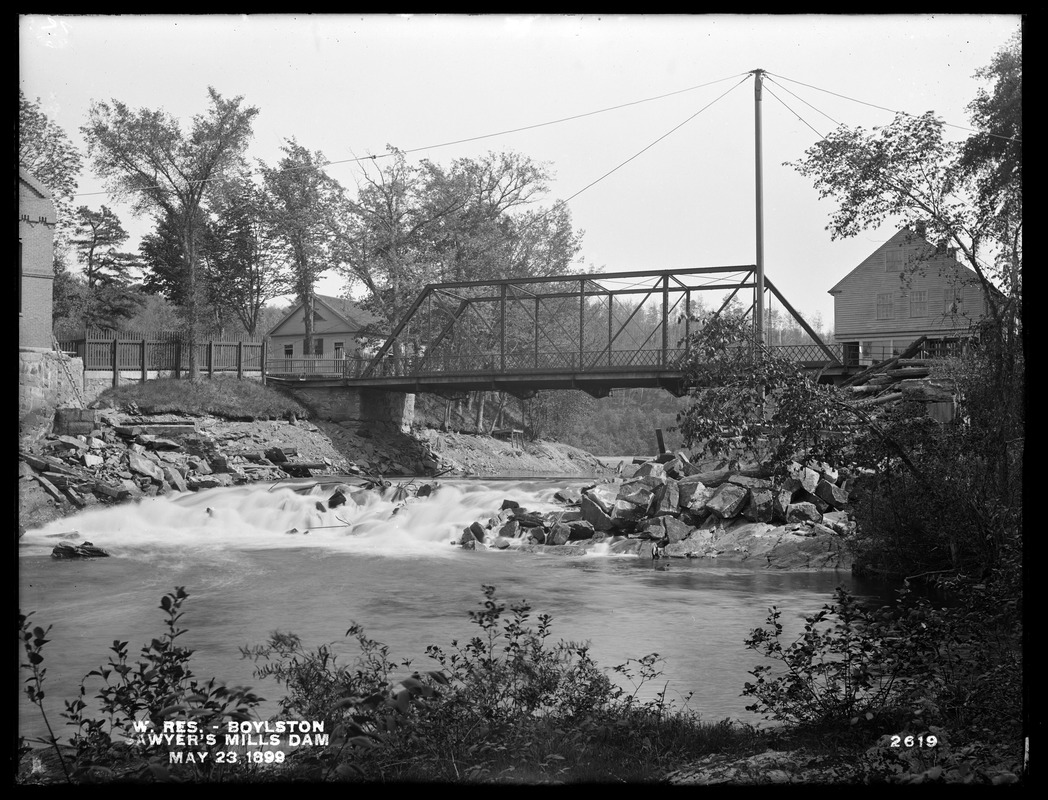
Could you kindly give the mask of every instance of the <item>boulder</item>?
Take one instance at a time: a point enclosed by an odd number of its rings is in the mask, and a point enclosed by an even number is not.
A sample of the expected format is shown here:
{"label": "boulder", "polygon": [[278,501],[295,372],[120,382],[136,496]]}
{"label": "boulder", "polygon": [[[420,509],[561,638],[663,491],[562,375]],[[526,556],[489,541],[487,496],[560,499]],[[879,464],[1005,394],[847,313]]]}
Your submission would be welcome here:
{"label": "boulder", "polygon": [[594,499],[587,495],[583,495],[580,505],[580,510],[582,514],[582,518],[593,525],[596,530],[601,531],[610,530],[613,526],[611,518],[604,510]]}
{"label": "boulder", "polygon": [[749,490],[736,484],[730,483],[723,483],[716,490],[704,506],[714,515],[722,519],[731,519],[740,513],[746,502],[749,494]]}
{"label": "boulder", "polygon": [[766,523],[772,521],[774,509],[773,494],[769,489],[751,489],[749,499],[741,513],[748,521]]}
{"label": "boulder", "polygon": [[845,507],[848,502],[848,492],[844,489],[824,478],[817,486],[815,494],[830,506],[835,509],[839,510]]}
{"label": "boulder", "polygon": [[728,478],[728,482],[753,490],[765,490],[770,491],[773,487],[773,483],[770,479],[758,477],[751,477],[743,475],[733,475]]}
{"label": "boulder", "polygon": [[655,488],[648,507],[648,514],[654,516],[679,514],[679,493],[678,482],[671,478],[666,478],[663,484]]}
{"label": "boulder", "polygon": [[786,521],[788,507],[791,503],[793,498],[793,492],[783,488],[779,488],[772,493],[773,505],[773,518],[782,522]]}
{"label": "boulder", "polygon": [[134,472],[147,477],[158,482],[164,482],[164,474],[162,469],[157,463],[146,457],[131,451],[127,452],[129,468]]}
{"label": "boulder", "polygon": [[598,484],[583,491],[583,500],[588,499],[605,513],[610,516],[619,492],[620,483]]}
{"label": "boulder", "polygon": [[822,518],[822,514],[812,503],[804,502],[791,503],[787,510],[786,519],[787,523],[803,522],[807,521],[814,522],[821,522]]}
{"label": "boulder", "polygon": [[809,467],[800,464],[796,462],[792,462],[787,468],[787,476],[798,481],[803,489],[810,493],[814,494],[816,488],[820,479],[819,473]]}
{"label": "boulder", "polygon": [[698,495],[702,496],[700,507],[704,505],[706,501],[712,493],[707,491],[707,487],[702,482],[696,475],[691,475],[685,477],[678,481],[679,505],[682,509],[689,507],[693,496]]}

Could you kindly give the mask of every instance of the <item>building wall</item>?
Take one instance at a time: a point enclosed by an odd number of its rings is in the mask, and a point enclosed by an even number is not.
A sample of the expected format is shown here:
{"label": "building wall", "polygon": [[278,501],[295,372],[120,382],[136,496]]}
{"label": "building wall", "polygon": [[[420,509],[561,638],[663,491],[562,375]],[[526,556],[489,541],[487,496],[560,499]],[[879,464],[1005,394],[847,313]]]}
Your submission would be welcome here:
{"label": "building wall", "polygon": [[[904,229],[866,259],[834,288],[834,342],[865,342],[875,351],[872,357],[876,360],[900,352],[921,336],[937,339],[958,337],[968,333],[972,325],[984,316],[982,292],[973,274],[949,256],[938,255],[924,261],[914,270],[906,268],[928,244],[922,240],[907,241],[909,234]],[[897,270],[888,268],[889,263],[902,266]],[[954,311],[953,300],[959,301]]]}
{"label": "building wall", "polygon": [[71,358],[61,353],[33,348],[19,350],[19,376],[18,409],[20,426],[40,430],[46,429],[56,409],[60,407],[82,407],[80,390],[83,380],[83,361],[78,358]]}
{"label": "building wall", "polygon": [[18,184],[19,192],[19,221],[18,225],[19,243],[19,346],[52,349],[53,238],[56,220],[54,206],[43,186],[20,173]]}

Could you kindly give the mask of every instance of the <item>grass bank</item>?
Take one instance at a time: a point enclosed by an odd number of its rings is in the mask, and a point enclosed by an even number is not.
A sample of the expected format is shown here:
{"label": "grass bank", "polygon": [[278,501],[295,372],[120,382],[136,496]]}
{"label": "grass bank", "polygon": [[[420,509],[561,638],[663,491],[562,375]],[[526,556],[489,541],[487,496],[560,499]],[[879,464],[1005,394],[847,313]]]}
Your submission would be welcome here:
{"label": "grass bank", "polygon": [[228,376],[193,381],[185,379],[163,378],[106,389],[97,400],[102,407],[137,408],[141,414],[181,414],[197,416],[209,415],[231,420],[277,419],[288,417],[293,414],[298,418],[308,418],[309,411],[295,400],[274,388],[252,380],[239,380]]}

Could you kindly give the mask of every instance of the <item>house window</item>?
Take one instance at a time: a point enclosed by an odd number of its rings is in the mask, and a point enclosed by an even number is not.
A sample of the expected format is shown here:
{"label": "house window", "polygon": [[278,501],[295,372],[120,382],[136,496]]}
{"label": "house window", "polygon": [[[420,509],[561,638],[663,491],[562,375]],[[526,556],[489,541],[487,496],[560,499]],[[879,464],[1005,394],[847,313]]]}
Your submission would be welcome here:
{"label": "house window", "polygon": [[882,293],[877,295],[876,318],[879,320],[888,320],[893,319],[893,293]]}
{"label": "house window", "polygon": [[294,355],[294,344],[284,344],[284,358],[292,358]]}
{"label": "house window", "polygon": [[944,291],[944,312],[947,314],[955,314],[963,312],[964,291],[963,287],[958,286],[956,287],[947,287]]}
{"label": "house window", "polygon": [[334,357],[337,359],[341,359],[345,358],[345,343],[337,340],[334,344]]}
{"label": "house window", "polygon": [[902,249],[893,249],[884,251],[885,261],[885,272],[898,272],[902,271],[904,260],[904,253]]}
{"label": "house window", "polygon": [[927,290],[916,291],[911,290],[909,298],[910,306],[910,317],[925,317],[927,314]]}
{"label": "house window", "polygon": [[873,346],[872,341],[861,341],[859,344],[859,355],[860,361],[871,361],[873,358]]}
{"label": "house window", "polygon": [[318,356],[323,356],[324,351],[323,348],[324,339],[314,337],[313,342],[313,355]]}

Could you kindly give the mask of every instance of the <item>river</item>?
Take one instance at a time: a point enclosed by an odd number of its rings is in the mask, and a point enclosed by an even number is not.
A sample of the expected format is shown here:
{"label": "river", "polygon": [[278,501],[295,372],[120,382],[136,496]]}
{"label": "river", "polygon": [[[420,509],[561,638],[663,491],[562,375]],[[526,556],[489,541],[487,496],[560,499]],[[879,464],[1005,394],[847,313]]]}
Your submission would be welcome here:
{"label": "river", "polygon": [[[704,561],[660,560],[611,555],[598,545],[584,557],[491,550],[466,551],[452,544],[471,521],[489,519],[507,497],[540,512],[558,507],[552,495],[559,488],[586,483],[579,479],[442,481],[432,495],[399,505],[370,491],[363,506],[352,502],[321,512],[316,503],[331,496],[332,486],[305,482],[235,487],[149,499],[135,504],[93,509],[26,533],[19,541],[19,604],[39,626],[54,625],[45,652],[46,707],[53,723],[61,723],[62,700],[76,697],[81,677],[107,660],[112,640],[128,641],[131,655],[164,630],[160,597],[178,585],[187,588],[182,644],[194,648],[195,675],[252,687],[267,700],[262,711],[274,714],[281,687],[253,676],[251,663],[240,658],[239,646],[263,643],[272,630],[293,631],[308,645],[335,642],[340,657],[351,661],[356,649],[343,635],[353,621],[362,625],[370,637],[388,645],[393,660],[412,659],[414,668],[435,669],[424,653],[427,645],[447,646],[476,633],[467,613],[480,606],[483,584],[491,584],[506,603],[527,599],[537,614],[551,614],[553,638],[589,642],[596,662],[605,669],[656,652],[664,659],[660,683],[646,687],[648,697],[665,687],[671,700],[693,691],[689,706],[709,722],[727,718],[758,722],[739,693],[760,658],[742,644],[750,630],[764,622],[769,605],[779,606],[788,631],[799,631],[805,616],[821,607],[839,584],[864,597],[883,593],[883,589],[839,572],[782,572]],[[51,549],[71,530],[112,554],[110,558],[63,560],[50,558]],[[19,732],[30,737],[44,734],[38,713],[20,693]]]}

